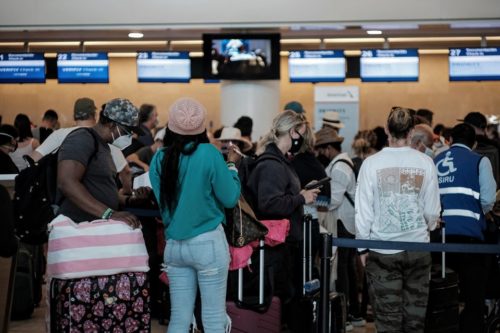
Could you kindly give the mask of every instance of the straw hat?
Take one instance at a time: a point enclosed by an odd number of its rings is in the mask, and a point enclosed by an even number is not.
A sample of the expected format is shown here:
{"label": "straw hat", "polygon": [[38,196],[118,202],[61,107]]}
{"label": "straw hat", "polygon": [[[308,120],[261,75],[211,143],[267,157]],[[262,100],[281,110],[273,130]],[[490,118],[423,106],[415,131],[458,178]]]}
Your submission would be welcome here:
{"label": "straw hat", "polygon": [[323,126],[328,126],[340,129],[344,127],[344,125],[340,120],[338,112],[332,111],[328,111],[323,114],[322,122],[323,121]]}
{"label": "straw hat", "polygon": [[250,141],[246,139],[241,136],[241,132],[238,128],[230,127],[224,127],[219,138],[216,139],[219,141],[238,141],[243,143],[244,145],[242,150],[245,152],[251,149],[253,145]]}
{"label": "straw hat", "polygon": [[330,143],[343,142],[344,138],[338,135],[337,131],[331,127],[324,127],[315,133],[316,142],[315,143],[315,147],[323,145]]}

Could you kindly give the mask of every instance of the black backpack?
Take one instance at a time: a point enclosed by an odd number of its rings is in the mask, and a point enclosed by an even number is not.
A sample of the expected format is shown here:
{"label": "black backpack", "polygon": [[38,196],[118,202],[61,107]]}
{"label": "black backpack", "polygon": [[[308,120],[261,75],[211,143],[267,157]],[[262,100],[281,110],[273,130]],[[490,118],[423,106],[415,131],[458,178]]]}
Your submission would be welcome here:
{"label": "black backpack", "polygon": [[[57,185],[57,181],[58,147],[55,151],[41,158],[38,162],[34,162],[29,156],[24,156],[29,166],[21,171],[15,178],[14,197],[13,202],[15,231],[21,242],[37,245],[47,242],[48,236],[47,225],[55,218],[58,207],[62,202],[63,198],[58,196]],[[98,142],[96,137],[94,131],[88,128],[80,128],[75,130],[86,130],[91,133],[94,139],[94,152],[90,157],[88,163],[96,155],[98,148]]]}
{"label": "black backpack", "polygon": [[276,156],[269,154],[265,153],[255,158],[253,157],[246,157],[242,159],[238,168],[238,175],[240,179],[241,187],[241,194],[249,204],[254,211],[256,209],[257,199],[252,192],[248,183],[250,178],[251,173],[255,168],[259,162],[266,160],[275,160],[281,163],[281,160]]}

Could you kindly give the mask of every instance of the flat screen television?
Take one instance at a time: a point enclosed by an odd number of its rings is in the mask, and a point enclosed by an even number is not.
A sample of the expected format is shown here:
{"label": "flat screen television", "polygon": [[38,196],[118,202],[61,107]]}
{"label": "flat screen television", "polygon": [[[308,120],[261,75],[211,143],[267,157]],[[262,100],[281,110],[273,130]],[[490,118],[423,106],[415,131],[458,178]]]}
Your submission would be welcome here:
{"label": "flat screen television", "polygon": [[43,53],[0,53],[0,83],[45,83],[45,62]]}
{"label": "flat screen television", "polygon": [[360,66],[360,75],[362,82],[403,82],[405,81],[414,82],[418,81],[419,75],[419,59],[417,49],[366,49],[361,51]]}
{"label": "flat screen television", "polygon": [[280,61],[279,57],[280,47],[280,34],[203,34],[203,73],[204,79],[247,80],[276,80],[280,79]]}
{"label": "flat screen television", "polygon": [[303,51],[290,51],[288,60],[289,76],[290,82],[310,82],[314,83],[319,82],[344,82],[346,75],[346,61],[343,50],[307,50]]}
{"label": "flat screen television", "polygon": [[180,52],[139,52],[137,56],[137,73],[139,82],[163,82],[161,83],[172,82],[186,83],[190,82],[191,76],[191,61],[189,57],[189,52],[185,51]]}
{"label": "flat screen television", "polygon": [[500,80],[500,48],[489,47],[491,48],[454,48],[449,50],[449,81],[475,81]]}
{"label": "flat screen television", "polygon": [[58,53],[57,60],[58,82],[61,83],[109,83],[109,62],[107,53],[99,52],[93,53]]}

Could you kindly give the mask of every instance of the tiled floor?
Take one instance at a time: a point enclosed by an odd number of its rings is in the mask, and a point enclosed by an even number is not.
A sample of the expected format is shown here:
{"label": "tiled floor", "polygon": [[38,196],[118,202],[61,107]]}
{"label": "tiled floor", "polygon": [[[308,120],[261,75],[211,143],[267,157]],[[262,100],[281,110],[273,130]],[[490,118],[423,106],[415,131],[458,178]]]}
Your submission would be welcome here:
{"label": "tiled floor", "polygon": [[[9,333],[32,333],[45,332],[45,306],[41,306],[35,310],[34,314],[30,320],[18,321],[14,321],[10,323],[9,329]],[[158,324],[158,320],[154,319],[153,318],[152,333],[165,333],[168,326],[163,326]],[[368,323],[365,328],[356,328],[351,332],[356,333],[374,333],[375,331],[374,327],[372,323]]]}
{"label": "tiled floor", "polygon": [[[45,299],[43,299],[40,306],[36,308],[33,315],[31,319],[27,320],[19,321],[11,321],[9,327],[9,333],[32,333],[45,332],[45,314],[46,306]],[[167,329],[167,326],[160,325],[157,319],[152,319],[152,333],[165,333]],[[375,333],[375,329],[373,323],[368,323],[365,327],[359,328],[354,328],[353,333]]]}

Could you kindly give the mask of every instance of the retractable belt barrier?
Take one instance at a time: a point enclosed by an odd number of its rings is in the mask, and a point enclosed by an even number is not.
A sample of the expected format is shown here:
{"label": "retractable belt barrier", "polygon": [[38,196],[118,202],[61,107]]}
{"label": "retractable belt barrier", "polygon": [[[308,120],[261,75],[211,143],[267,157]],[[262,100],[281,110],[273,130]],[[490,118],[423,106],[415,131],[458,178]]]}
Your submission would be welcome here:
{"label": "retractable belt barrier", "polygon": [[443,252],[466,253],[498,254],[500,254],[500,244],[481,244],[459,243],[448,243],[444,244],[440,243],[405,242],[397,241],[362,240],[343,238],[337,238],[332,236],[332,246],[351,248],[381,249],[392,250],[402,250],[416,252]]}

